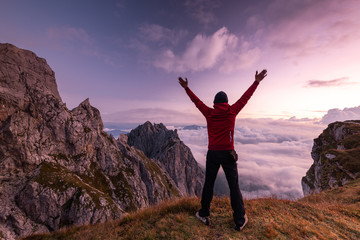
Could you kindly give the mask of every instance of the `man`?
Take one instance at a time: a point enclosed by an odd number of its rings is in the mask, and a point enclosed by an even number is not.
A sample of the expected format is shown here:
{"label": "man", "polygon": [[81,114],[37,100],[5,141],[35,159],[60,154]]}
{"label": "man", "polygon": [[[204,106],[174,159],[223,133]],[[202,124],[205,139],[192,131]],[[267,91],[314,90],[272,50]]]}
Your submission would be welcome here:
{"label": "man", "polygon": [[215,181],[220,165],[221,165],[225,173],[230,190],[231,205],[233,210],[233,215],[235,223],[235,230],[241,231],[248,221],[245,211],[242,195],[240,191],[238,182],[237,155],[234,149],[234,134],[235,120],[236,116],[249,100],[259,84],[267,75],[267,70],[264,69],[260,74],[256,71],[254,83],[248,89],[237,102],[230,106],[228,100],[226,93],[221,91],[217,93],[214,99],[213,109],[207,106],[192,92],[188,86],[188,82],[187,78],[183,79],[179,76],[179,83],[185,90],[188,95],[195,105],[205,117],[207,122],[208,138],[208,150],[206,160],[206,166],[205,183],[203,189],[201,203],[201,209],[196,213],[196,217],[205,224],[209,226],[210,206],[213,195],[213,190]]}

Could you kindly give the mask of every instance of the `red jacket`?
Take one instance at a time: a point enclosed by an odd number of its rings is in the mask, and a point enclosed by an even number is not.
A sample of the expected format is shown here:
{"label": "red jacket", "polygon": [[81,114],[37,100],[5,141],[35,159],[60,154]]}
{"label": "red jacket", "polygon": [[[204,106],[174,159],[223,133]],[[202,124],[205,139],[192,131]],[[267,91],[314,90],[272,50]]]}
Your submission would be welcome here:
{"label": "red jacket", "polygon": [[240,111],[246,104],[256,89],[259,83],[255,81],[241,97],[237,102],[230,106],[228,103],[215,103],[212,109],[204,104],[188,87],[185,89],[187,94],[196,106],[205,117],[207,122],[208,136],[209,141],[208,148],[210,150],[234,150],[234,134],[235,120],[236,116]]}

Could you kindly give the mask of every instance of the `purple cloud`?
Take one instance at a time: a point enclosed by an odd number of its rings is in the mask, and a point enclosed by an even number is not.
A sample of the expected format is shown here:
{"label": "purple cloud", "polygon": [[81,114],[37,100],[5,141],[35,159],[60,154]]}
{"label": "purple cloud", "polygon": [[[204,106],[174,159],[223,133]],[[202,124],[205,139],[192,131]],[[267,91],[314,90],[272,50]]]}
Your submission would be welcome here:
{"label": "purple cloud", "polygon": [[244,38],[240,38],[230,32],[226,27],[222,27],[213,34],[209,36],[202,34],[197,34],[193,40],[189,42],[188,46],[182,54],[177,54],[171,49],[166,49],[156,56],[153,65],[164,70],[170,72],[201,71],[213,68],[218,67],[220,71],[229,73],[234,70],[249,67],[259,58],[260,50],[256,47],[252,47]]}
{"label": "purple cloud", "polygon": [[344,110],[336,109],[330,109],[322,118],[321,122],[324,124],[328,124],[336,121],[355,120],[359,120],[360,118],[360,106],[356,106],[358,107],[346,108],[342,109]]}
{"label": "purple cloud", "polygon": [[339,78],[331,80],[309,80],[306,85],[308,87],[329,87],[345,85],[354,84],[358,84],[355,82],[349,82],[349,77],[342,77],[340,78]]}

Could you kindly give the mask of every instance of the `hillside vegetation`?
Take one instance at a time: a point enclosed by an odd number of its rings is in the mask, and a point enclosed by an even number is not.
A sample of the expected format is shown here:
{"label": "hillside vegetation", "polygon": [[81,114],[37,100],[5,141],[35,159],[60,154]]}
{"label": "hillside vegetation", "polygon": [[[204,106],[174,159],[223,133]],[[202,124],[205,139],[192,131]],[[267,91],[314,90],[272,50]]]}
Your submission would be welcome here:
{"label": "hillside vegetation", "polygon": [[232,229],[233,225],[231,208],[229,198],[214,198],[212,205],[212,213],[210,226],[205,226],[194,217],[195,212],[200,208],[200,202],[198,198],[186,198],[162,203],[156,206],[138,211],[117,220],[101,224],[72,227],[48,234],[30,236],[24,239],[30,240],[65,239],[163,239],[360,239],[360,178],[341,187],[303,198],[296,201],[282,200],[271,198],[254,199],[245,201],[249,222],[242,232],[238,232]]}

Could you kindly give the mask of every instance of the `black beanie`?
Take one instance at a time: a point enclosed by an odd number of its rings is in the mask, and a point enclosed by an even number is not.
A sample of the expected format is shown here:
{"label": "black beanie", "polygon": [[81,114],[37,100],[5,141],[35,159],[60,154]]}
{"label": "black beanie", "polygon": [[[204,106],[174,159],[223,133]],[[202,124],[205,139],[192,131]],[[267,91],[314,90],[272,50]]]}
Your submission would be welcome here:
{"label": "black beanie", "polygon": [[214,104],[217,103],[228,103],[228,99],[226,93],[222,91],[218,92],[215,96],[214,100]]}

